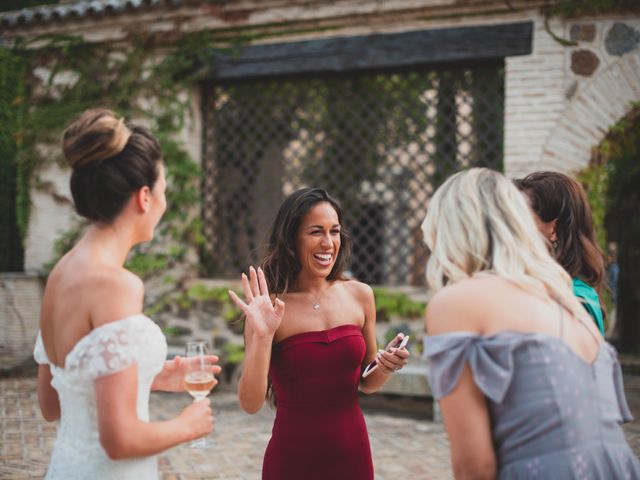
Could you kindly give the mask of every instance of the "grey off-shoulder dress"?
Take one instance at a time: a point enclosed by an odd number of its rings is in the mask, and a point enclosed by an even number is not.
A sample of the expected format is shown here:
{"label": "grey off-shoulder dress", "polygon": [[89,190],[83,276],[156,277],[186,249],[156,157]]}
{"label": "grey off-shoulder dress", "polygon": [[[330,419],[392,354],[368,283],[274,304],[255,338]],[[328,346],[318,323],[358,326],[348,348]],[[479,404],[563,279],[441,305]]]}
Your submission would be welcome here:
{"label": "grey off-shoulder dress", "polygon": [[596,359],[589,365],[558,337],[541,334],[502,332],[488,337],[462,332],[425,337],[425,354],[428,360],[428,378],[435,398],[439,399],[450,393],[457,383],[463,367],[468,361],[475,383],[487,399],[490,412],[493,441],[498,463],[498,478],[514,480],[523,479],[640,479],[640,464],[627,444],[620,423],[633,420],[624,395],[621,370],[615,349],[604,341],[600,344]]}

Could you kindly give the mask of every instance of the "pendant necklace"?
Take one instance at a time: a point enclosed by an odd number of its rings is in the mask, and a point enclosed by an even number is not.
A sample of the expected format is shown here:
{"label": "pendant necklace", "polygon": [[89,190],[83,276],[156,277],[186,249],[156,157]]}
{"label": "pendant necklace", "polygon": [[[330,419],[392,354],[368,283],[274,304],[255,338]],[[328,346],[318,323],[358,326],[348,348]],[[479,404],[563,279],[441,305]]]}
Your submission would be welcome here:
{"label": "pendant necklace", "polygon": [[313,309],[317,311],[318,310],[319,310],[321,306],[320,301],[325,292],[331,287],[329,286],[319,294],[315,300],[314,300],[310,293],[306,293],[309,297],[311,301]]}

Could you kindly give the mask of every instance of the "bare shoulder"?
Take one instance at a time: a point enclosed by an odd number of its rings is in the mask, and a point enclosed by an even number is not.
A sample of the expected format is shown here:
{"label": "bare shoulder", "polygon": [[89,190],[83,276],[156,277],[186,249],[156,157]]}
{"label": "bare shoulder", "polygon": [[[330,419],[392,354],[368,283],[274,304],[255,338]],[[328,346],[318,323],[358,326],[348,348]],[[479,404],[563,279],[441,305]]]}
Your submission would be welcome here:
{"label": "bare shoulder", "polygon": [[103,268],[94,273],[94,280],[97,288],[107,288],[116,291],[142,295],[144,294],[144,284],[138,276],[131,272],[123,268]]}
{"label": "bare shoulder", "polygon": [[428,302],[425,314],[425,320],[427,331],[430,335],[459,331],[481,332],[483,328],[483,313],[487,302],[491,300],[495,280],[488,277],[478,277],[463,280],[439,290]]}
{"label": "bare shoulder", "polygon": [[373,289],[369,285],[359,281],[355,280],[345,280],[340,282],[344,289],[350,293],[353,297],[359,303],[366,305],[374,301],[374,296]]}
{"label": "bare shoulder", "polygon": [[138,276],[123,268],[106,268],[95,272],[92,279],[94,286],[91,318],[93,325],[96,326],[137,314],[142,312],[144,296],[144,284]]}

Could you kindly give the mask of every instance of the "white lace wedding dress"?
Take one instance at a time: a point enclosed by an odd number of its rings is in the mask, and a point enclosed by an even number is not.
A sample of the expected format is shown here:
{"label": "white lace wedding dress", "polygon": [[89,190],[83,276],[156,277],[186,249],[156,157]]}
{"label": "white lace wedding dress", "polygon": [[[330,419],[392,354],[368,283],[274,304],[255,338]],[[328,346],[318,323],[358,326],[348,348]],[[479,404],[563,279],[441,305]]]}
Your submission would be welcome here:
{"label": "white lace wedding dress", "polygon": [[61,416],[46,479],[82,479],[145,480],[158,478],[157,464],[155,456],[121,460],[110,460],[100,443],[97,418],[94,382],[96,378],[115,373],[137,363],[138,375],[137,416],[144,421],[149,421],[148,403],[151,385],[155,376],[162,370],[167,351],[166,340],[159,327],[145,315],[139,314],[100,326],[81,339],[67,355],[63,369],[49,363],[40,335],[38,335],[33,356],[39,364],[49,364],[52,375],[52,385],[58,393],[61,410]]}

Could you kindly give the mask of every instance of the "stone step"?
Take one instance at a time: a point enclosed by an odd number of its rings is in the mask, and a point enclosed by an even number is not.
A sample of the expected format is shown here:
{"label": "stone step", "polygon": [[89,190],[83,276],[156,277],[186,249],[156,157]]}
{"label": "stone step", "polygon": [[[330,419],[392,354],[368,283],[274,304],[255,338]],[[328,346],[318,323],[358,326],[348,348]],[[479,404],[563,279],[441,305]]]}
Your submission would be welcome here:
{"label": "stone step", "polygon": [[379,392],[382,393],[404,395],[411,396],[428,397],[432,396],[429,384],[428,385],[426,374],[427,364],[423,361],[415,361],[406,365],[405,367],[391,375],[390,379],[386,383]]}

